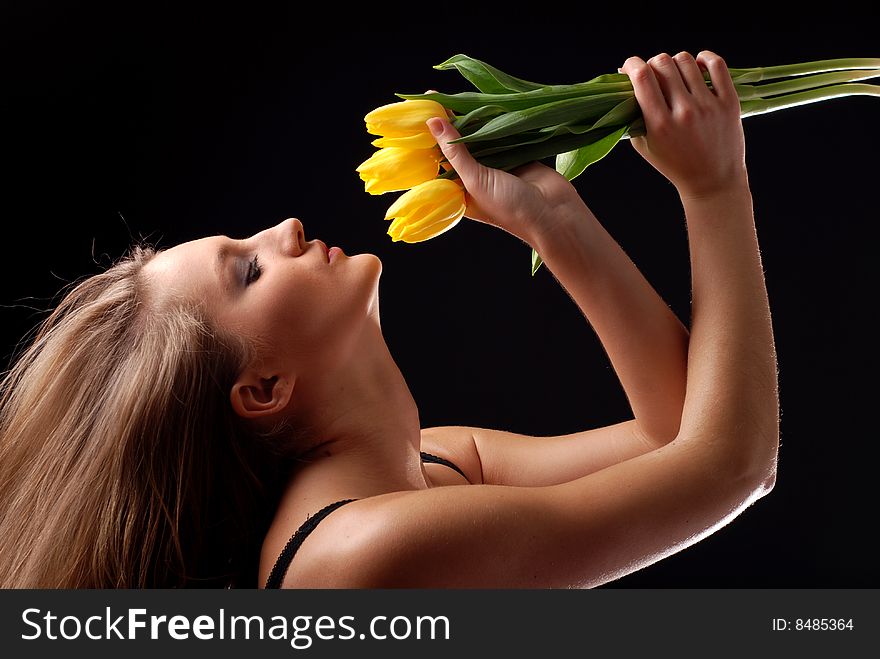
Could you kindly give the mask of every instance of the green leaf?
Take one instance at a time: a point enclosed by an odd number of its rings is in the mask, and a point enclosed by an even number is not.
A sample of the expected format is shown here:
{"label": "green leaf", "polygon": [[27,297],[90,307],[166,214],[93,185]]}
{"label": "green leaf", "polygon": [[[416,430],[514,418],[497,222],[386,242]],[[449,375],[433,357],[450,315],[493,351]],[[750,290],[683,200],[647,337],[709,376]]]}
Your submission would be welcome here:
{"label": "green leaf", "polygon": [[416,100],[427,99],[432,100],[457,113],[466,113],[485,105],[498,105],[509,111],[533,107],[555,101],[573,98],[581,98],[592,95],[626,92],[633,94],[633,89],[630,82],[618,83],[581,83],[573,85],[564,85],[548,86],[525,92],[513,92],[502,94],[491,94],[476,92],[463,92],[452,94],[433,92],[418,94],[408,94],[394,93],[397,97],[406,100]]}
{"label": "green leaf", "polygon": [[549,140],[556,136],[555,132],[529,131],[498,139],[487,142],[481,142],[470,149],[470,153],[474,158],[479,160],[488,156],[533,144]]}
{"label": "green leaf", "polygon": [[475,109],[455,119],[452,123],[455,128],[464,136],[463,129],[468,126],[476,122],[486,119],[490,119],[501,114],[505,111],[503,107],[496,105],[486,105]]}
{"label": "green leaf", "polygon": [[580,134],[608,126],[619,126],[636,122],[641,116],[640,109],[635,98],[631,97],[623,101],[593,123],[585,124],[575,124],[567,123],[541,128],[537,132],[551,132],[554,136],[566,133]]}
{"label": "green leaf", "polygon": [[[477,143],[470,148],[471,155],[478,160],[494,154],[521,148],[555,139],[553,148],[558,150],[559,139],[569,139],[574,135],[581,135],[594,130],[593,124],[579,125],[560,124],[531,131],[526,131],[514,134],[510,136]],[[554,155],[559,151],[554,151],[550,155]],[[594,135],[591,139],[598,139]],[[543,151],[550,151],[544,147]]]}
{"label": "green leaf", "polygon": [[425,99],[432,100],[457,113],[467,113],[487,105],[497,105],[507,110],[514,110],[541,104],[546,101],[540,96],[529,96],[523,93],[495,94],[489,94],[474,92],[461,92],[454,94],[445,94],[437,92],[432,92],[421,94],[406,94],[396,93],[395,96],[405,100],[418,100]]}
{"label": "green leaf", "polygon": [[594,95],[557,101],[530,108],[505,113],[491,120],[475,132],[450,142],[455,143],[461,142],[470,143],[500,138],[537,128],[581,122],[592,119],[598,119],[625,100],[632,98],[632,94],[628,92],[617,92],[617,93]]}
{"label": "green leaf", "polygon": [[[623,102],[604,115],[597,122],[585,124],[560,124],[541,128],[534,131],[526,131],[506,137],[478,143],[471,147],[471,153],[473,157],[479,160],[491,155],[546,141],[557,137],[562,139],[575,135],[581,135],[601,128],[626,126],[640,117],[637,104],[633,98]],[[591,142],[607,135],[609,131],[605,131],[598,136],[594,135],[587,140]],[[555,155],[561,152],[558,150],[548,155]]]}
{"label": "green leaf", "polygon": [[[471,155],[480,161],[487,160],[489,156],[514,150],[521,150],[527,147],[531,149],[539,143],[554,140],[554,147],[545,147],[541,149],[543,155],[539,157],[548,157],[556,154],[559,150],[559,139],[570,139],[574,135],[581,135],[592,131],[592,125],[578,125],[574,126],[564,125],[559,125],[538,130],[515,134],[509,137],[479,143],[471,149]],[[589,139],[599,139],[595,137]],[[494,166],[498,166],[497,162]]]}
{"label": "green leaf", "polygon": [[610,152],[628,130],[629,126],[622,127],[597,141],[574,150],[563,153],[557,154],[555,167],[558,172],[570,181],[577,177],[590,165],[600,160]]}
{"label": "green leaf", "polygon": [[530,162],[546,158],[591,144],[618,130],[619,126],[605,127],[582,134],[565,134],[557,136],[535,143],[528,143],[509,150],[477,158],[479,162],[487,166],[507,171]]}
{"label": "green leaf", "polygon": [[509,92],[519,92],[528,91],[545,87],[544,85],[523,80],[509,75],[481,61],[462,54],[457,54],[432,68],[440,70],[456,69],[481,92],[488,94],[501,94]]}
{"label": "green leaf", "polygon": [[[595,142],[569,152],[558,154],[556,158],[556,170],[570,181],[579,175],[591,164],[595,163],[609,153],[629,129],[629,126],[624,126]],[[533,247],[531,253],[531,274],[533,277],[542,264],[543,260]]]}
{"label": "green leaf", "polygon": [[616,73],[612,74],[603,74],[592,79],[582,84],[605,83],[631,83],[628,75],[620,73]]}
{"label": "green leaf", "polygon": [[634,137],[643,136],[647,134],[643,117],[639,116],[630,126],[626,134],[624,134],[623,139],[630,139]]}
{"label": "green leaf", "polygon": [[599,128],[605,126],[627,124],[631,123],[641,115],[641,111],[634,94],[625,99],[609,111],[594,124],[593,128]]}

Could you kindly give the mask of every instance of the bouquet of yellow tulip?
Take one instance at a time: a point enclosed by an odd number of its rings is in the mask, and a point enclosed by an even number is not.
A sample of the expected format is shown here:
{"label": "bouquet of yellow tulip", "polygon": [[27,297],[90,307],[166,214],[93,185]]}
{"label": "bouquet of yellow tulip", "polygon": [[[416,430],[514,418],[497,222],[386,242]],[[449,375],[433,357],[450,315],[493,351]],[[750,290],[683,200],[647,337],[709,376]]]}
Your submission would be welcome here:
{"label": "bouquet of yellow tulip", "polygon": [[[645,134],[644,123],[627,74],[600,75],[586,82],[567,85],[545,85],[516,78],[478,60],[459,54],[433,68],[442,70],[454,68],[479,91],[456,93],[395,94],[405,100],[380,107],[365,115],[367,133],[381,136],[371,143],[380,149],[356,169],[370,194],[408,190],[386,211],[385,220],[393,220],[387,232],[394,241],[420,242],[444,233],[458,223],[466,210],[464,189],[424,122],[433,117],[447,118],[463,137],[453,141],[467,143],[471,155],[482,164],[507,171],[533,161],[555,156],[556,170],[570,181],[610,152],[620,140]],[[741,118],[848,95],[880,95],[880,86],[854,82],[880,76],[880,58],[868,59],[836,59],[770,67],[729,70],[740,100]],[[532,275],[542,263],[539,255],[532,249]],[[713,86],[708,72],[703,73],[708,86]]]}

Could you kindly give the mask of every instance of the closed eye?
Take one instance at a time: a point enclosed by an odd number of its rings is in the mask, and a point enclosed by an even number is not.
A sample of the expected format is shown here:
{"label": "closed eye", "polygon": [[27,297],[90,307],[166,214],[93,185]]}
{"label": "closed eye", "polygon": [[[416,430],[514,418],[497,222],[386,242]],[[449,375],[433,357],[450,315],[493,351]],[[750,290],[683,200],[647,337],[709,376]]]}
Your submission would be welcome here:
{"label": "closed eye", "polygon": [[262,273],[262,268],[259,264],[257,255],[256,254],[249,264],[245,282],[247,286],[252,283],[257,280]]}

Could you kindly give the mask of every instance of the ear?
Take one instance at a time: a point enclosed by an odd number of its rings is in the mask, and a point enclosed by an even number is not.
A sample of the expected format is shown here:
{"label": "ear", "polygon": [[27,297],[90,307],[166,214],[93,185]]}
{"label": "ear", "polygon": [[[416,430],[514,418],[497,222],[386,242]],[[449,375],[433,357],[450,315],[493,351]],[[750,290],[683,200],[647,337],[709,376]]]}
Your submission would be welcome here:
{"label": "ear", "polygon": [[253,419],[276,414],[286,408],[290,401],[294,386],[294,381],[292,377],[275,375],[268,378],[264,378],[254,372],[244,372],[233,386],[230,393],[230,398],[233,408],[238,415],[244,418]]}

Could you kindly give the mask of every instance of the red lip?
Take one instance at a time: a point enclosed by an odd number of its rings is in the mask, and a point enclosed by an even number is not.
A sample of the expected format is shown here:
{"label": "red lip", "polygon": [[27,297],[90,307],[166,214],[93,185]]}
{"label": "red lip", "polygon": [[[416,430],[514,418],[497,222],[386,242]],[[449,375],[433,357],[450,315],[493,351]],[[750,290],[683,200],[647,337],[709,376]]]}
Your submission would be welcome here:
{"label": "red lip", "polygon": [[320,245],[324,253],[327,263],[331,262],[330,261],[329,256],[329,250],[325,243],[323,241],[316,239],[315,243],[316,242]]}

